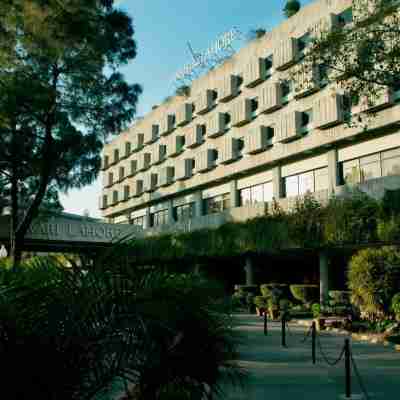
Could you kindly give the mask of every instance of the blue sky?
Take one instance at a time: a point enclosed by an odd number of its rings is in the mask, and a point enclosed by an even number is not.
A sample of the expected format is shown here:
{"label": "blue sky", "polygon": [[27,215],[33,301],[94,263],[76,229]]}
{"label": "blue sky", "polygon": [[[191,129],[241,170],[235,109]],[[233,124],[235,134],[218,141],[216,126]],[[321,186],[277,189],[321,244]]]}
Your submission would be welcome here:
{"label": "blue sky", "polygon": [[[129,82],[142,84],[143,92],[138,105],[138,115],[146,114],[154,104],[158,104],[174,92],[173,79],[174,75],[185,64],[191,61],[191,57],[187,47],[189,41],[196,52],[204,50],[222,33],[236,26],[245,36],[250,30],[260,28],[271,29],[284,19],[282,10],[287,0],[203,0],[199,1],[177,0],[168,1],[164,0],[119,0],[117,5],[127,12],[133,19],[135,30],[135,37],[138,47],[138,55],[128,66],[123,68],[123,72]],[[101,192],[101,184],[99,179],[94,184],[79,191],[75,190],[61,196],[61,200],[66,211],[81,214],[85,209],[89,210],[91,216],[96,217],[101,216],[98,207],[98,198]],[[309,4],[312,0],[301,0],[303,5]],[[241,47],[240,41],[235,48]]]}

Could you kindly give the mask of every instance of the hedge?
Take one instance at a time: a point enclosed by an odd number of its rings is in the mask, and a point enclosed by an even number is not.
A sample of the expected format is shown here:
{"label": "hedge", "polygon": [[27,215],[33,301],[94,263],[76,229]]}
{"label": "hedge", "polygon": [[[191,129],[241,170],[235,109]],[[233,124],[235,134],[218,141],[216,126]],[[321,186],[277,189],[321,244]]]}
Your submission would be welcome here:
{"label": "hedge", "polygon": [[318,300],[319,298],[319,287],[318,285],[306,284],[298,284],[294,285],[290,285],[290,290],[294,298],[300,301],[304,304],[308,304]]}

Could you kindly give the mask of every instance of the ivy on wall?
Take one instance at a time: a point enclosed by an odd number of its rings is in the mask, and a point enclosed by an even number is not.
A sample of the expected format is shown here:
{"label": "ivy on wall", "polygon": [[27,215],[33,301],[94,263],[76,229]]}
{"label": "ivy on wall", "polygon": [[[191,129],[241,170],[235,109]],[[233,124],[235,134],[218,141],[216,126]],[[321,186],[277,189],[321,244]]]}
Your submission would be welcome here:
{"label": "ivy on wall", "polygon": [[313,249],[372,243],[382,240],[390,242],[398,239],[400,216],[400,211],[391,205],[394,194],[387,195],[382,201],[377,201],[360,191],[353,191],[350,197],[340,198],[333,197],[326,205],[322,205],[310,195],[306,195],[302,200],[297,201],[293,210],[287,213],[282,210],[275,204],[270,212],[265,215],[243,222],[229,222],[216,229],[207,229],[197,230],[189,233],[169,234],[132,241],[129,245],[129,252],[134,254],[137,262],[143,263],[155,261],[170,261],[180,259],[188,259],[222,257],[233,257],[249,253],[278,253],[283,250],[299,248]]}

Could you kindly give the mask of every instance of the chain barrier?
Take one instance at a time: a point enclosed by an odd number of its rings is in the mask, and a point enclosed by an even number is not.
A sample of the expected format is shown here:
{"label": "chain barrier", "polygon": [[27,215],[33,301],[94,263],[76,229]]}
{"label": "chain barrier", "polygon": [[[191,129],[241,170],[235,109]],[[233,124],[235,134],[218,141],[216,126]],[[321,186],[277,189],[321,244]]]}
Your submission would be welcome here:
{"label": "chain barrier", "polygon": [[[301,339],[299,343],[301,343],[301,344],[306,342],[310,336],[312,331],[312,327],[311,325],[302,339]],[[291,330],[288,321],[286,321],[286,325],[289,335],[290,336],[294,336],[294,334]]]}
{"label": "chain barrier", "polygon": [[360,374],[357,366],[355,361],[353,357],[352,351],[350,351],[350,356],[353,368],[354,371],[360,386],[362,393],[366,400],[370,400],[370,398],[367,391],[362,378]]}
{"label": "chain barrier", "polygon": [[345,346],[343,346],[342,350],[338,358],[334,361],[330,361],[324,352],[320,341],[319,335],[316,336],[317,340],[318,347],[323,358],[326,363],[330,366],[334,366],[338,364],[342,359],[344,354],[345,354]]}

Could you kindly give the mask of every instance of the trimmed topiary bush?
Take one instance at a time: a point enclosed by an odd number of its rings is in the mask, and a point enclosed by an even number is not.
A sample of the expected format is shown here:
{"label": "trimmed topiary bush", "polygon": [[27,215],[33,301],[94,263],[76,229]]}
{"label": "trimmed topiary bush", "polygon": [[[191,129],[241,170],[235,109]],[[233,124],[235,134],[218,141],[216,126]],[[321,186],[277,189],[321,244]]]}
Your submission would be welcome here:
{"label": "trimmed topiary bush", "polygon": [[268,284],[263,284],[260,286],[260,290],[263,296],[268,298],[272,298],[276,300],[278,303],[280,299],[286,298],[288,298],[288,284],[270,283]]}
{"label": "trimmed topiary bush", "polygon": [[295,299],[300,301],[304,304],[308,304],[317,301],[319,297],[319,286],[317,285],[307,284],[303,284],[301,285],[290,285],[290,290],[292,294]]}
{"label": "trimmed topiary bush", "polygon": [[348,273],[348,285],[351,291],[351,301],[355,306],[359,307],[360,311],[372,317],[383,317],[388,314],[393,296],[400,291],[400,248],[387,246],[377,249],[365,249],[360,251],[351,259],[350,266]]}

